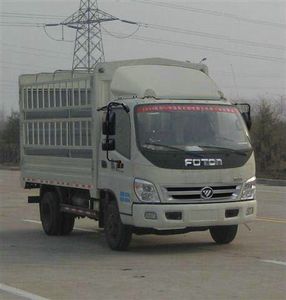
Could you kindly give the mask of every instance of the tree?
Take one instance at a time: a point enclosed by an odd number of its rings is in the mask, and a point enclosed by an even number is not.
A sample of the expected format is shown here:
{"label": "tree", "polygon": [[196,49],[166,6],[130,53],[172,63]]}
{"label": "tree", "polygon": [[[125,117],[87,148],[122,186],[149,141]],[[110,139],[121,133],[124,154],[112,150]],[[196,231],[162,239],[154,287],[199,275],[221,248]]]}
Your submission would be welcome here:
{"label": "tree", "polygon": [[17,112],[12,112],[10,116],[6,122],[5,123],[1,131],[0,132],[0,162],[7,162],[18,163],[19,159],[20,147],[20,128],[19,113]]}
{"label": "tree", "polygon": [[2,139],[4,143],[9,144],[14,144],[19,146],[20,142],[20,139],[19,134],[20,128],[19,113],[17,112],[12,112],[2,132]]}
{"label": "tree", "polygon": [[286,123],[280,118],[279,114],[271,104],[264,100],[257,106],[257,114],[254,118],[251,133],[252,141],[255,151],[257,170],[258,176],[275,177],[286,176],[286,139],[285,141]]}

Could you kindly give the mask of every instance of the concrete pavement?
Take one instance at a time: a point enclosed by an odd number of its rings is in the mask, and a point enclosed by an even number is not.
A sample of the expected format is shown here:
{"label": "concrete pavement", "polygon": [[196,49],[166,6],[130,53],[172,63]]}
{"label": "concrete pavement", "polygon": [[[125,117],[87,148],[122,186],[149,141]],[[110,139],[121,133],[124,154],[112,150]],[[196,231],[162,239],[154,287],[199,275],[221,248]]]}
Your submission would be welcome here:
{"label": "concrete pavement", "polygon": [[96,222],[86,219],[76,221],[76,228],[70,236],[62,237],[49,237],[44,234],[39,223],[38,205],[27,205],[27,197],[32,192],[20,189],[18,171],[0,170],[0,232],[1,236],[0,253],[0,293],[0,299],[66,299],[203,299],[286,299],[286,187],[259,185],[257,195],[259,209],[257,222],[250,224],[251,232],[244,226],[240,226],[237,238],[229,245],[217,246],[212,240],[208,232],[200,232],[171,236],[134,236],[129,252],[115,252],[110,250],[105,242],[103,232],[97,228]]}

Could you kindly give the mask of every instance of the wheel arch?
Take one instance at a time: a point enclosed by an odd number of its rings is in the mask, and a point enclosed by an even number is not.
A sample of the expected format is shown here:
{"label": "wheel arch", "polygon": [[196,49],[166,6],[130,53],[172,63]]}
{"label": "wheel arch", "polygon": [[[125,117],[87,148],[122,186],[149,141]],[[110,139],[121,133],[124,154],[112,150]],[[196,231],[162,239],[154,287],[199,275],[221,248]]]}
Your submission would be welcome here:
{"label": "wheel arch", "polygon": [[57,186],[51,185],[41,185],[40,190],[40,197],[41,199],[44,193],[49,191],[51,192],[55,192],[57,195],[60,203],[70,203],[70,199],[73,193],[78,192],[83,192],[87,193],[89,198],[90,198],[90,190],[72,188],[68,187]]}
{"label": "wheel arch", "polygon": [[49,192],[54,192],[57,196],[59,200],[60,203],[63,203],[64,199],[64,192],[62,188],[57,186],[49,185],[41,185],[40,190],[40,198],[41,200],[44,194],[44,193]]}

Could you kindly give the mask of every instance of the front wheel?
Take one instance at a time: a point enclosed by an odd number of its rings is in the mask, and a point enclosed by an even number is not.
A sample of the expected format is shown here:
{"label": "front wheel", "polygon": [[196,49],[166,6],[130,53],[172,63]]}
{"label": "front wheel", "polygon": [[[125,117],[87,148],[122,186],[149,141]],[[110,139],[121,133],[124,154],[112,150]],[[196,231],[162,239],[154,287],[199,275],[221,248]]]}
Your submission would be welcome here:
{"label": "front wheel", "polygon": [[238,225],[230,225],[226,226],[215,226],[210,228],[210,233],[214,241],[218,244],[227,244],[233,241],[237,233]]}
{"label": "front wheel", "polygon": [[108,244],[111,249],[116,250],[126,250],[128,247],[132,237],[132,231],[130,227],[122,223],[120,217],[119,211],[117,205],[115,201],[111,201],[107,204],[104,216],[104,230],[106,239]]}

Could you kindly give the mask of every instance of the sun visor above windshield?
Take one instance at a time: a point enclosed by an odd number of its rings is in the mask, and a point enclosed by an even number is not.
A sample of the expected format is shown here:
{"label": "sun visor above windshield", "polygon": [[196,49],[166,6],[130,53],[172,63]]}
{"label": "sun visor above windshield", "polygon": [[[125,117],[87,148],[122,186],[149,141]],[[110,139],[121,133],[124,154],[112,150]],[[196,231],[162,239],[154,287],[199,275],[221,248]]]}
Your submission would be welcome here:
{"label": "sun visor above windshield", "polygon": [[202,99],[217,100],[221,98],[221,95],[218,88],[212,79],[202,72],[198,70],[180,67],[152,65],[140,65],[138,66],[133,66],[119,67],[115,72],[111,84],[111,91],[115,97],[128,97],[133,96],[141,98],[146,97],[150,97],[176,99]]}

